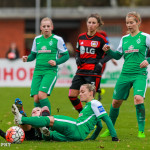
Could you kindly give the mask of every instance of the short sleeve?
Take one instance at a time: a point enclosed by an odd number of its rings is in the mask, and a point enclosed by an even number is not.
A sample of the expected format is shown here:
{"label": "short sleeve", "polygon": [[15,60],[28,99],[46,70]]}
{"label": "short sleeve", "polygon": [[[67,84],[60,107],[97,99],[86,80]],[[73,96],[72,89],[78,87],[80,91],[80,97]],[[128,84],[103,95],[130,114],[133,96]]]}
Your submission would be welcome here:
{"label": "short sleeve", "polygon": [[122,54],[123,53],[122,46],[122,40],[124,39],[121,38],[119,45],[117,49],[118,52]]}
{"label": "short sleeve", "polygon": [[102,115],[107,113],[106,112],[104,108],[100,102],[96,100],[92,100],[91,103],[91,107],[97,118],[98,117]]}
{"label": "short sleeve", "polygon": [[33,42],[31,51],[37,53],[36,48],[36,37]]}
{"label": "short sleeve", "polygon": [[147,33],[146,40],[146,45],[150,50],[150,35],[148,34]]}
{"label": "short sleeve", "polygon": [[57,47],[60,54],[62,53],[66,53],[64,52],[68,51],[63,39],[60,37],[59,36],[58,41]]}

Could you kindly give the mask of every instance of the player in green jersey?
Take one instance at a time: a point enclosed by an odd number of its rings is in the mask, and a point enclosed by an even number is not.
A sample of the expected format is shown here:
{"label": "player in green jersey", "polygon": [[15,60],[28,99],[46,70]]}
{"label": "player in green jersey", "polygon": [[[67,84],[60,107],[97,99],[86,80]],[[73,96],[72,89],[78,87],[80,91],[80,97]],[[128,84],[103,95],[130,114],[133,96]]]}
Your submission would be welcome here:
{"label": "player in green jersey", "polygon": [[34,105],[35,107],[39,107],[48,106],[51,112],[51,106],[49,101],[47,97],[48,94],[48,97],[51,93],[53,89],[57,79],[58,65],[63,63],[67,61],[69,58],[69,54],[64,42],[62,38],[54,34],[52,34],[53,27],[53,23],[51,19],[49,18],[43,18],[41,22],[41,26],[40,27],[42,33],[43,34],[36,37],[35,38],[33,42],[31,53],[29,56],[23,56],[23,62],[28,62],[32,61],[36,58],[36,63],[32,81],[31,88],[31,94],[34,98]]}
{"label": "player in green jersey", "polygon": [[86,104],[82,111],[80,113],[78,118],[74,119],[70,117],[60,115],[48,116],[43,117],[45,116],[24,117],[19,113],[18,109],[14,103],[12,107],[12,112],[14,113],[15,117],[15,121],[19,124],[26,124],[31,125],[34,127],[42,127],[49,126],[51,130],[49,130],[49,134],[47,133],[48,136],[44,136],[45,141],[46,140],[63,141],[83,141],[94,128],[96,124],[98,126],[97,127],[94,132],[90,138],[91,140],[95,140],[99,134],[100,130],[101,132],[102,126],[101,119],[106,123],[109,129],[110,133],[112,137],[112,141],[118,141],[117,135],[111,120],[107,114],[104,108],[101,103],[97,100],[94,99],[95,91],[96,93],[95,86],[93,85],[89,84],[85,84],[81,86],[80,91],[80,98],[82,102],[86,102]]}
{"label": "player in green jersey", "polygon": [[[123,36],[121,40],[118,48],[116,52],[112,51],[108,45],[104,45],[103,50],[109,55],[116,59],[120,59],[123,55],[124,57],[124,62],[121,74],[116,84],[113,95],[113,101],[110,109],[110,113],[109,115],[114,125],[119,114],[119,109],[124,100],[126,100],[128,97],[131,87],[133,87],[134,93],[134,102],[136,109],[136,113],[138,124],[139,131],[138,133],[138,137],[141,138],[145,138],[144,127],[145,129],[145,111],[144,102],[145,94],[147,86],[147,66],[148,66],[150,62],[150,58],[146,58],[147,52],[150,47],[150,35],[142,32],[138,29],[141,23],[141,19],[139,14],[135,12],[129,12],[126,17],[126,25],[129,32],[130,33],[124,36]],[[101,137],[105,137],[109,135],[110,134],[108,130],[106,130],[101,136]]]}

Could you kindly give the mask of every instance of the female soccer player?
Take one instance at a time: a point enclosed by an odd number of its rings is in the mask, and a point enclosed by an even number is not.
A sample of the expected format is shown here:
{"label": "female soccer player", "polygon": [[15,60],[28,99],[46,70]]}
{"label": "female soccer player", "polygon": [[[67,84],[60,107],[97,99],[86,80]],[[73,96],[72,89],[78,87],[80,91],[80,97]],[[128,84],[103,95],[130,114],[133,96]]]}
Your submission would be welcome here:
{"label": "female soccer player", "polygon": [[[126,25],[129,32],[130,33],[124,36],[123,36],[116,52],[112,51],[108,45],[104,45],[103,50],[109,55],[116,59],[120,59],[123,55],[124,57],[124,63],[121,74],[116,84],[113,95],[113,101],[110,109],[110,113],[109,115],[114,125],[119,114],[119,109],[124,100],[126,100],[128,97],[131,87],[133,87],[134,93],[134,102],[136,109],[136,113],[138,124],[139,131],[138,133],[138,137],[141,138],[145,138],[144,127],[145,129],[145,114],[144,99],[147,86],[147,67],[150,62],[150,58],[146,59],[147,52],[150,47],[150,35],[144,33],[139,30],[139,27],[141,23],[141,19],[139,14],[135,12],[129,12],[126,17]],[[107,129],[101,136],[101,137],[105,137],[109,135],[109,131]]]}
{"label": "female soccer player", "polygon": [[103,24],[101,17],[97,14],[91,14],[87,19],[87,32],[83,33],[79,35],[76,50],[76,63],[78,68],[77,69],[76,75],[74,77],[72,81],[72,84],[69,90],[69,98],[72,104],[79,113],[82,109],[82,105],[79,98],[78,98],[80,86],[83,84],[88,83],[95,85],[96,89],[96,92],[99,88],[99,85],[101,76],[101,72],[103,64],[104,63],[111,59],[111,57],[109,56],[105,56],[105,52],[102,49],[102,48],[107,41],[104,36],[97,32],[97,29],[101,27]]}
{"label": "female soccer player", "polygon": [[[43,34],[36,37],[35,38],[33,42],[31,53],[29,56],[23,56],[23,61],[26,62],[32,61],[36,58],[36,63],[32,81],[31,88],[31,94],[34,98],[34,105],[35,107],[39,107],[48,106],[51,112],[51,106],[49,101],[47,97],[48,94],[48,97],[51,93],[53,89],[57,79],[58,65],[63,63],[67,61],[69,58],[69,54],[64,42],[62,38],[56,35],[52,34],[53,27],[53,23],[51,19],[49,18],[43,18],[41,22],[41,24],[40,28]],[[58,54],[60,54],[61,58],[58,58]]]}
{"label": "female soccer player", "polygon": [[82,102],[86,102],[86,104],[82,111],[80,113],[78,118],[74,119],[70,117],[58,115],[50,116],[44,116],[46,117],[41,116],[35,117],[37,116],[31,117],[24,117],[19,113],[18,109],[15,104],[13,104],[12,109],[12,111],[15,116],[15,121],[19,124],[26,124],[31,125],[34,127],[43,127],[47,126],[51,127],[52,131],[50,129],[50,133],[48,137],[44,137],[47,139],[57,141],[83,141],[94,128],[96,124],[98,126],[97,127],[94,132],[90,138],[92,140],[96,139],[98,135],[102,128],[101,118],[105,123],[106,123],[109,129],[110,133],[112,137],[112,141],[118,141],[117,135],[113,125],[111,121],[104,108],[100,102],[94,99],[95,91],[96,93],[95,86],[90,84],[85,84],[81,86],[80,91],[80,98]]}

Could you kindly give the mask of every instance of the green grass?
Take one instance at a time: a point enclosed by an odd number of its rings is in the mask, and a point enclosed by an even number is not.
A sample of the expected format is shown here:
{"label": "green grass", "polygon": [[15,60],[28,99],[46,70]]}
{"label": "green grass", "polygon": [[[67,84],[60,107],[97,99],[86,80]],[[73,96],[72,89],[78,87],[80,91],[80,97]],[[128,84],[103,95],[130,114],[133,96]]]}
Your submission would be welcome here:
{"label": "green grass", "polygon": [[[149,112],[150,107],[150,103],[149,98],[150,94],[150,90],[148,87],[145,100],[146,116],[146,124],[145,128],[146,138],[142,139],[137,138],[138,130],[138,126],[137,124],[135,108],[133,98],[133,93],[132,89],[128,100],[124,102],[120,110],[120,114],[117,121],[115,126],[118,136],[121,141],[119,142],[112,142],[111,137],[103,138],[98,137],[95,141],[71,142],[55,142],[39,141],[41,142],[33,141],[25,141],[21,144],[11,144],[10,148],[13,150],[23,149],[28,150],[37,150],[42,149],[47,150],[45,149],[56,150],[89,150],[87,149],[93,150],[97,149],[110,150],[149,150],[150,148],[149,144],[150,138],[150,110]],[[5,131],[10,127],[14,125],[13,120],[13,115],[11,112],[11,107],[17,97],[21,98],[23,102],[25,111],[29,117],[33,106],[33,98],[30,97],[30,88],[0,88],[0,128]],[[52,114],[62,115],[66,115],[74,118],[78,118],[78,113],[74,110],[68,98],[68,88],[55,88],[52,94],[49,98],[51,102],[52,108]],[[103,105],[109,114],[109,110],[112,100],[113,88],[105,88],[106,92],[102,97],[102,101]],[[0,143],[7,143],[1,136],[0,138]],[[0,145],[0,149],[9,149],[9,147],[5,147]],[[103,125],[104,127],[102,132],[107,128],[104,122]]]}

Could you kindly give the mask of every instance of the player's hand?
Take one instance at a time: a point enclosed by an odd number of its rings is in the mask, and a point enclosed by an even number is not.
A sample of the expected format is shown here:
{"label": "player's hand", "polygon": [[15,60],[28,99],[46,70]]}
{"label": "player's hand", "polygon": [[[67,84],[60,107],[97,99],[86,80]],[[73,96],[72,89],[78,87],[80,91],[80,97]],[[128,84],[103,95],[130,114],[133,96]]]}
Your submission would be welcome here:
{"label": "player's hand", "polygon": [[81,66],[82,64],[81,59],[78,57],[74,58],[76,59],[76,62],[77,66]]}
{"label": "player's hand", "polygon": [[105,44],[102,49],[103,49],[103,51],[107,52],[110,48],[110,46],[106,44]]}
{"label": "player's hand", "polygon": [[28,56],[23,56],[22,58],[23,62],[27,62]]}
{"label": "player's hand", "polygon": [[101,62],[97,63],[99,64],[96,64],[95,68],[95,72],[100,73],[102,69],[102,65],[103,66]]}
{"label": "player's hand", "polygon": [[48,61],[48,63],[52,66],[56,66],[56,61],[52,60]]}
{"label": "player's hand", "polygon": [[140,68],[144,68],[148,66],[149,64],[147,60],[145,60],[140,64]]}
{"label": "player's hand", "polygon": [[116,60],[112,59],[111,58],[112,63],[116,66],[118,65]]}

